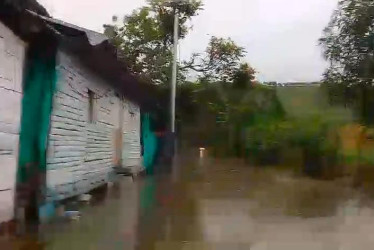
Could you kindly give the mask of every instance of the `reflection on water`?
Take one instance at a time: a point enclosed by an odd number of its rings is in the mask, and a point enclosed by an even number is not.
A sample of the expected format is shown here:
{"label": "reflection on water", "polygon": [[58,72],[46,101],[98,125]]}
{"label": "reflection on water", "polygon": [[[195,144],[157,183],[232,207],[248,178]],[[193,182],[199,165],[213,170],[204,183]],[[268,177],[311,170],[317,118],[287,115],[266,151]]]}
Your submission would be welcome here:
{"label": "reflection on water", "polygon": [[168,174],[164,171],[160,174],[136,180],[124,177],[117,183],[94,195],[92,204],[79,206],[82,216],[79,221],[62,222],[44,226],[43,237],[47,249],[142,249],[146,250],[159,249],[311,249],[372,249],[373,244],[374,220],[373,200],[349,187],[339,180],[335,181],[321,181],[295,176],[285,170],[249,168],[239,160],[220,160],[200,157],[198,151],[195,157],[182,157],[177,159],[176,166],[178,171]]}

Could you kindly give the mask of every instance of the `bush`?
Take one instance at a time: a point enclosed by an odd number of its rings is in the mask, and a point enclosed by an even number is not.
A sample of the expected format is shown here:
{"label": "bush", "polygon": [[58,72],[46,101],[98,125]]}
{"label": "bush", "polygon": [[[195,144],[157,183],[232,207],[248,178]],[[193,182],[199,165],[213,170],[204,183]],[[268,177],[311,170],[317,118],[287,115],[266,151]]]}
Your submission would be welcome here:
{"label": "bush", "polygon": [[301,152],[303,161],[302,172],[314,177],[321,177],[328,173],[330,174],[335,168],[337,160],[338,143],[336,139],[337,136],[333,133],[334,129],[327,123],[318,117],[303,119],[284,120],[253,126],[247,129],[247,156],[250,162],[257,165],[277,165],[285,158],[282,154],[290,148],[299,149],[301,150],[295,150]]}
{"label": "bush", "polygon": [[274,122],[272,123],[262,123],[252,127],[248,128],[246,132],[247,136],[246,146],[247,150],[246,150],[248,161],[254,164],[259,165],[274,165],[280,163],[282,149],[287,143],[288,136],[286,135],[288,132],[288,125],[284,122]]}

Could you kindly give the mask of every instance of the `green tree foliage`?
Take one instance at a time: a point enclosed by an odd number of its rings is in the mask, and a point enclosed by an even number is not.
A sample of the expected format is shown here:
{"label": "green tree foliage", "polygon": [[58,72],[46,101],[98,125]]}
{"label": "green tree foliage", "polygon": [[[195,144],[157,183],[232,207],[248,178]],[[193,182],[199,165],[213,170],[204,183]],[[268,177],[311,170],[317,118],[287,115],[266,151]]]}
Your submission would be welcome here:
{"label": "green tree foliage", "polygon": [[232,149],[235,147],[234,144],[240,144],[242,132],[245,126],[249,124],[249,121],[252,117],[252,112],[256,105],[254,96],[257,91],[252,91],[254,88],[255,71],[247,64],[238,64],[232,72],[232,76],[224,80],[218,76],[215,80],[220,80],[215,82],[209,77],[201,77],[197,84],[192,85],[193,89],[192,99],[196,117],[192,120],[187,116],[183,116],[189,119],[182,119],[187,124],[192,121],[198,124],[205,125],[210,124],[206,128],[206,133],[204,137],[211,142],[215,140],[217,133],[221,135],[222,142]]}
{"label": "green tree foliage", "polygon": [[[174,19],[174,11],[177,10],[179,14],[180,29],[179,38],[182,39],[186,36],[190,28],[187,23],[192,17],[197,15],[202,6],[201,0],[194,0],[186,2],[181,2],[174,5],[162,0],[149,0],[147,5],[136,10],[130,15],[124,17],[121,25],[112,24],[110,25],[104,25],[105,30],[104,32],[118,49],[117,54],[126,61],[130,70],[138,75],[146,82],[157,84],[167,83],[170,77],[171,72],[170,68],[172,57],[173,31]],[[116,16],[113,18],[114,24],[117,20]]]}
{"label": "green tree foliage", "polygon": [[[231,146],[240,139],[243,126],[253,110],[250,93],[255,81],[255,70],[247,63],[243,63],[246,51],[229,38],[212,37],[205,51],[200,54],[194,54],[189,61],[180,63],[176,105],[177,117],[177,125],[180,129],[188,124],[195,128],[199,128],[199,134],[206,138],[214,137],[218,128],[223,136],[228,134]],[[169,83],[171,72],[174,14],[174,10],[178,10],[180,27],[179,39],[185,38],[190,29],[189,20],[198,14],[202,6],[202,2],[197,0],[182,2],[174,5],[158,0],[149,0],[147,5],[134,11],[131,15],[125,16],[122,23],[118,24],[117,18],[113,18],[113,24],[105,26],[105,34],[111,38],[111,42],[118,48],[118,55],[126,61],[131,71],[140,77],[142,81],[156,85],[155,91],[161,106],[158,118],[166,121],[169,113],[169,98],[170,94]],[[198,80],[192,83],[187,81],[185,76],[187,72],[194,73]]]}
{"label": "green tree foliage", "polygon": [[244,89],[248,88],[250,86],[254,83],[255,79],[255,71],[248,63],[244,63],[240,65],[238,70],[235,71],[233,75],[233,85],[235,88]]}
{"label": "green tree foliage", "polygon": [[[198,0],[175,2],[160,0],[148,0],[147,5],[136,10],[130,15],[124,17],[122,24],[117,24],[117,17],[114,17],[112,25],[104,25],[106,35],[110,38],[112,42],[118,49],[117,54],[127,62],[129,68],[146,82],[156,84],[168,83],[170,79],[171,69],[173,37],[174,11],[178,10],[180,27],[179,39],[185,38],[191,28],[188,23],[191,18],[197,15],[202,8],[202,2]],[[234,82],[238,86],[242,81],[246,85],[253,80],[255,71],[247,64],[241,62],[245,55],[245,50],[229,38],[224,38],[212,37],[204,53],[193,55],[190,61],[181,63],[179,70],[179,82],[184,82],[186,78],[185,76],[187,71],[193,71],[198,74],[199,78],[211,82]]]}
{"label": "green tree foliage", "polygon": [[340,0],[337,8],[334,12],[330,22],[324,30],[323,36],[320,40],[321,45],[323,46],[325,58],[331,63],[325,74],[325,83],[330,93],[330,99],[335,102],[343,102],[347,104],[351,104],[355,106],[364,122],[370,123],[374,122],[373,117],[374,114],[371,107],[374,103],[374,98],[371,97],[374,92],[372,87],[374,78],[374,2],[371,0]]}
{"label": "green tree foliage", "polygon": [[371,84],[374,76],[374,22],[374,2],[370,0],[341,0],[338,5],[337,9],[334,13],[329,24],[324,30],[324,34],[320,41],[324,49],[324,54],[331,64],[330,67],[326,73],[326,77],[330,78],[338,83],[353,84]]}
{"label": "green tree foliage", "polygon": [[225,123],[229,126],[242,115],[244,110],[248,109],[248,103],[246,103],[251,89],[255,82],[255,70],[247,63],[242,63],[246,52],[243,47],[238,46],[233,40],[222,38],[212,37],[204,53],[200,54],[194,54],[189,62],[184,62],[184,67],[190,70],[198,73],[199,80],[199,84],[195,85],[195,90],[196,102],[207,108],[199,110],[214,112],[216,121],[221,124]]}
{"label": "green tree foliage", "polygon": [[218,38],[213,36],[210,41],[204,53],[200,54],[194,54],[189,62],[185,62],[185,67],[190,69],[199,73],[200,78],[204,79],[205,81],[218,82],[232,82],[237,72],[241,70],[243,71],[249,69],[253,71],[248,64],[241,65],[240,63],[243,59],[246,53],[243,47],[238,46],[234,41],[229,38]]}

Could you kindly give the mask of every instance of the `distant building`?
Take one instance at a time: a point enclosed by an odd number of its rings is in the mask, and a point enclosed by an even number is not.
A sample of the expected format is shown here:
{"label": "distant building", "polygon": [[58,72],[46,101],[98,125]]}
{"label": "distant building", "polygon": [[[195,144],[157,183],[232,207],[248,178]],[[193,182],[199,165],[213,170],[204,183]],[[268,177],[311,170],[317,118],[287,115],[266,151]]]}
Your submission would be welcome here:
{"label": "distant building", "polygon": [[272,81],[274,82],[264,82],[263,84],[268,86],[281,87],[291,87],[289,86],[298,87],[315,86],[320,86],[321,83],[319,82],[287,82],[283,83]]}
{"label": "distant building", "polygon": [[319,82],[287,82],[285,83],[278,83],[278,86],[285,87],[310,87],[314,86],[319,87],[321,83]]}

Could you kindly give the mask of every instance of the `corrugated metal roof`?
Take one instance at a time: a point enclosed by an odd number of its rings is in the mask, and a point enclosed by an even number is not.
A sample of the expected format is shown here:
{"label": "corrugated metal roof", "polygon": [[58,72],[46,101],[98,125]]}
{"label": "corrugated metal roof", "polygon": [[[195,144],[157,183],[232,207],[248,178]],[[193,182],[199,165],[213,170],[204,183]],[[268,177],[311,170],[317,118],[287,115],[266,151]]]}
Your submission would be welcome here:
{"label": "corrugated metal roof", "polygon": [[42,19],[50,23],[59,25],[63,26],[80,31],[86,33],[86,35],[90,44],[94,46],[103,43],[103,42],[108,40],[107,36],[101,33],[84,28],[78,26],[73,24],[69,23],[56,19],[40,15],[32,11],[28,10],[26,10],[30,13],[37,16]]}
{"label": "corrugated metal roof", "polygon": [[60,47],[79,57],[83,64],[102,77],[128,99],[140,105],[144,108],[151,109],[155,106],[156,98],[150,93],[154,93],[148,85],[139,82],[135,76],[129,72],[125,62],[121,60],[117,57],[116,49],[109,41],[107,37],[103,34],[74,25],[66,22],[41,15],[31,10],[16,8],[13,5],[5,4],[0,1],[0,21],[2,21],[25,41],[34,40],[38,33],[43,31],[52,34],[58,41]]}
{"label": "corrugated metal roof", "polygon": [[50,16],[46,9],[40,4],[35,0],[0,0],[2,1],[9,5],[13,5],[12,6],[21,10],[24,9],[28,9],[44,16]]}

